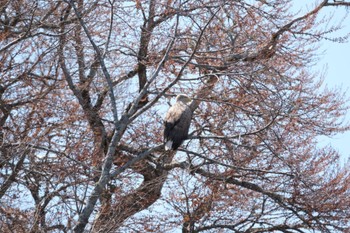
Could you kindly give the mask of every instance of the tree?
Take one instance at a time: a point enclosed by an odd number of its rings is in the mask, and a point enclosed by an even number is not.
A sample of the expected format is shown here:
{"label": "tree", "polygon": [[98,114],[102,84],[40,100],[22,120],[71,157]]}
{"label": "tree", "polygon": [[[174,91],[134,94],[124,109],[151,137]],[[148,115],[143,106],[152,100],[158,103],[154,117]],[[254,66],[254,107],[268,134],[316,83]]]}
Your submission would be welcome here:
{"label": "tree", "polygon": [[[0,180],[0,227],[6,232],[163,232],[180,229],[184,232],[347,232],[350,227],[350,169],[339,164],[339,154],[331,147],[322,148],[316,143],[319,136],[331,136],[350,129],[342,120],[349,107],[339,90],[325,90],[322,86],[322,74],[311,73],[310,67],[317,59],[317,44],[325,38],[340,42],[349,38],[331,38],[340,25],[326,23],[330,20],[319,15],[325,8],[350,7],[350,2],[320,0],[305,14],[290,12],[292,1],[232,1],[218,0],[196,1],[114,1],[86,1],[82,0],[46,1],[9,0],[1,1],[0,20],[0,111]],[[178,151],[164,152],[162,139],[163,117],[171,98],[180,93],[186,93],[193,98],[190,108],[194,113],[189,138]]]}

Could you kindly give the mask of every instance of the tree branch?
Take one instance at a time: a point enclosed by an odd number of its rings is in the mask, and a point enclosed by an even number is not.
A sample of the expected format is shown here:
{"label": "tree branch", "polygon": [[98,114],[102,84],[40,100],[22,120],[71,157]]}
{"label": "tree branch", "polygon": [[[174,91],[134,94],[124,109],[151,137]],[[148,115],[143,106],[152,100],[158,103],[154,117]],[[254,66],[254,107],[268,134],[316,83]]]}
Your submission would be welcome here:
{"label": "tree branch", "polygon": [[116,107],[116,101],[113,88],[113,84],[109,73],[104,61],[104,58],[100,50],[94,41],[79,11],[75,5],[73,0],[69,0],[69,5],[73,8],[76,15],[78,19],[80,24],[94,49],[95,52],[102,69],[102,71],[109,87],[109,93],[113,115],[114,122],[117,126],[118,124],[118,113]]}
{"label": "tree branch", "polygon": [[322,8],[328,4],[328,0],[323,0],[320,4],[311,11],[302,16],[297,18],[286,24],[279,29],[274,33],[272,33],[270,41],[261,49],[255,53],[251,54],[234,54],[228,59],[227,60],[228,62],[233,61],[243,60],[244,61],[250,62],[254,61],[258,59],[269,59],[275,54],[278,41],[282,34],[289,30],[294,24],[298,22],[306,19],[313,15],[317,14]]}
{"label": "tree branch", "polygon": [[282,207],[288,210],[289,210],[297,217],[307,226],[311,227],[310,219],[307,219],[302,216],[299,212],[300,211],[309,216],[310,216],[308,211],[289,203],[287,199],[280,195],[276,193],[268,191],[262,188],[258,185],[253,183],[237,179],[229,176],[221,175],[216,174],[207,172],[202,169],[198,168],[193,168],[193,172],[212,179],[240,186],[251,190],[262,194],[267,196],[273,200]]}
{"label": "tree branch", "polygon": [[339,1],[334,0],[333,3],[328,2],[328,0],[327,0],[325,4],[323,5],[328,6],[341,6],[350,7],[350,2],[347,2],[343,0],[337,0]]}
{"label": "tree branch", "polygon": [[28,152],[28,150],[25,150],[21,155],[16,165],[12,171],[12,173],[5,181],[1,186],[0,189],[0,200],[6,192],[7,190],[15,180],[17,175],[21,169],[24,161]]}

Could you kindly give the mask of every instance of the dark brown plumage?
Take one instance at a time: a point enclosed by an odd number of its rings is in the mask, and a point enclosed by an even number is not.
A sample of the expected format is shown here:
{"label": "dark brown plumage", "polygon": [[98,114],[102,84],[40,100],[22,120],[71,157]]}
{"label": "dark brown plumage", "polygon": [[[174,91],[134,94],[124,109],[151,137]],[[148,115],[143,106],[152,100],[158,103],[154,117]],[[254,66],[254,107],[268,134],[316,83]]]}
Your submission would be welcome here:
{"label": "dark brown plumage", "polygon": [[189,127],[191,122],[192,112],[187,104],[191,102],[191,99],[185,95],[181,94],[176,97],[176,103],[172,106],[171,106],[166,114],[164,124],[164,136],[165,150],[176,150],[188,136]]}

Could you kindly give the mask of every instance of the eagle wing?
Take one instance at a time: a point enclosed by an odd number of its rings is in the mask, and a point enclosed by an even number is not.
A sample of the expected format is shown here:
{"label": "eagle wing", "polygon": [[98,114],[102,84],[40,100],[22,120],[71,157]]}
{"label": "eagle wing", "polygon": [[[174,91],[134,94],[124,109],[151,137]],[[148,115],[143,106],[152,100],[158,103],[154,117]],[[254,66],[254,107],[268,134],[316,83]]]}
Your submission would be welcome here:
{"label": "eagle wing", "polygon": [[176,104],[170,108],[167,113],[165,119],[164,126],[164,142],[172,141],[172,147],[173,149],[177,149],[186,138],[187,138],[191,120],[192,114],[191,110],[190,109],[187,105],[181,104]]}

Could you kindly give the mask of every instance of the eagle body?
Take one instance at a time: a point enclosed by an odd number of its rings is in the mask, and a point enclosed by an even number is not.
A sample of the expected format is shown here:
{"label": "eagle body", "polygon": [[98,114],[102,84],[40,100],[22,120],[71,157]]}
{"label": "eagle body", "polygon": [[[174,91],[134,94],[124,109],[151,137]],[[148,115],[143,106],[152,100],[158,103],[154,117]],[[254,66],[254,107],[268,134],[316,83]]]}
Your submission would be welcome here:
{"label": "eagle body", "polygon": [[188,96],[184,95],[178,95],[176,98],[176,103],[172,106],[171,106],[166,114],[164,122],[164,136],[165,150],[176,150],[188,136],[189,127],[191,122],[192,112],[190,108],[187,104],[191,102],[191,100]]}

